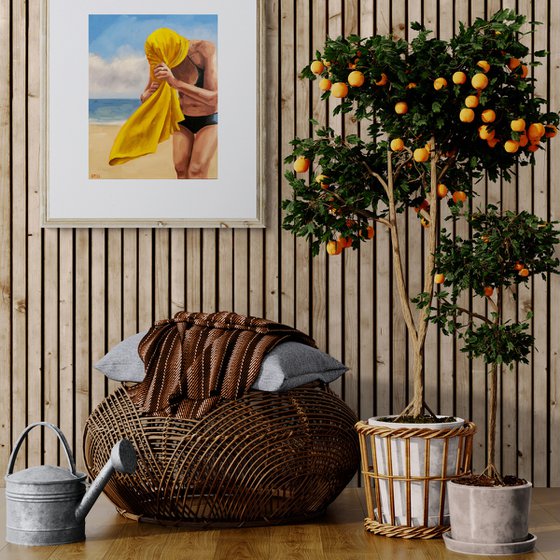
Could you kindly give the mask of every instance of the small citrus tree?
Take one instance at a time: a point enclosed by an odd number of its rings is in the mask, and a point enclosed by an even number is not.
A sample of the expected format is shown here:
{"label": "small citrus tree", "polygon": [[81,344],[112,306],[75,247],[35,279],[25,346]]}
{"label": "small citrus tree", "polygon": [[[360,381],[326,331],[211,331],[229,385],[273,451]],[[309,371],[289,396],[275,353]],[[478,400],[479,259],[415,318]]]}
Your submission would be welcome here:
{"label": "small citrus tree", "polygon": [[[333,108],[333,114],[350,114],[365,127],[367,134],[342,136],[316,122],[315,138],[294,138],[293,153],[285,159],[294,166],[285,175],[293,190],[294,198],[283,201],[285,229],[310,240],[313,254],[325,243],[328,254],[335,255],[374,236],[374,222],[387,227],[390,233],[395,278],[404,319],[414,351],[413,377],[414,389],[413,398],[401,415],[418,418],[427,409],[423,399],[423,369],[424,349],[434,285],[434,260],[438,243],[440,203],[446,202],[456,216],[474,195],[473,182],[487,174],[492,180],[501,175],[508,182],[511,178],[510,170],[516,166],[534,163],[534,152],[556,133],[558,114],[542,112],[545,100],[535,96],[534,84],[523,61],[530,52],[519,40],[526,18],[504,9],[487,21],[478,18],[470,28],[462,25],[456,37],[447,42],[430,37],[430,32],[418,23],[411,26],[419,34],[410,42],[382,36],[363,38],[352,36],[327,41],[323,51],[302,73],[304,78],[318,79],[323,101],[332,96],[342,101]],[[412,209],[416,210],[419,220],[428,232],[423,296],[414,301],[404,278],[397,214]],[[414,317],[413,302],[423,303]],[[545,52],[535,52],[534,57],[544,56]]]}
{"label": "small citrus tree", "polygon": [[[503,306],[504,292],[509,289],[515,298],[517,286],[526,284],[531,276],[541,274],[545,280],[548,273],[559,273],[560,260],[555,256],[555,246],[559,241],[560,234],[553,223],[547,222],[525,211],[520,213],[506,212],[500,216],[497,206],[489,205],[485,212],[476,212],[466,218],[472,227],[472,239],[453,237],[443,229],[435,261],[437,272],[443,276],[442,288],[436,295],[439,305],[433,308],[431,320],[437,323],[445,334],[456,334],[464,343],[462,350],[468,353],[470,357],[482,357],[490,368],[487,455],[487,467],[482,474],[501,483],[501,477],[495,466],[495,450],[498,367],[502,364],[513,366],[517,362],[526,362],[534,342],[533,337],[527,333],[531,313],[527,314],[526,319],[519,322],[505,320]],[[458,306],[457,301],[461,293],[471,289],[476,296],[484,298],[488,302],[487,313],[479,314]],[[425,297],[422,301],[427,304],[429,299]]]}

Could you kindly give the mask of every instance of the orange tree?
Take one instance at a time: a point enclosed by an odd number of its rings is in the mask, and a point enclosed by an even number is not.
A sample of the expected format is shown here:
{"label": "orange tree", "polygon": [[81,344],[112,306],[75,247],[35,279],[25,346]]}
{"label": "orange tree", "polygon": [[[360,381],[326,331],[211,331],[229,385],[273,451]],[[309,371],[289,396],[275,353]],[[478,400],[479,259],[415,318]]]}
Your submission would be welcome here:
{"label": "orange tree", "polygon": [[[423,399],[423,362],[425,341],[434,283],[434,259],[438,243],[440,203],[447,203],[456,216],[474,195],[473,185],[486,174],[493,180],[501,175],[508,182],[515,166],[534,163],[534,153],[557,132],[558,114],[544,111],[546,101],[536,96],[533,80],[528,77],[529,49],[519,41],[526,18],[503,9],[487,21],[478,18],[469,28],[461,25],[459,33],[449,41],[437,40],[420,24],[411,25],[419,34],[410,43],[387,36],[363,38],[356,36],[327,40],[324,49],[302,73],[303,78],[318,79],[323,101],[332,96],[342,101],[333,108],[333,114],[351,114],[368,134],[342,136],[314,121],[314,138],[297,138],[292,141],[293,151],[285,160],[294,167],[285,175],[293,190],[293,198],[283,201],[285,229],[310,240],[313,254],[317,254],[322,243],[333,256],[374,236],[374,222],[387,227],[390,233],[396,284],[404,318],[414,352],[413,376],[414,386],[413,398],[401,415],[418,418],[427,409]],[[423,296],[416,317],[404,277],[397,214],[414,208],[428,233]],[[535,52],[534,57],[545,56],[545,52]]]}
{"label": "orange tree", "polygon": [[[534,341],[533,337],[528,333],[530,312],[523,321],[509,321],[504,318],[503,301],[504,290],[510,290],[515,298],[518,286],[526,285],[531,276],[541,274],[545,280],[548,274],[559,272],[560,262],[555,254],[555,245],[560,241],[556,223],[547,222],[525,211],[519,213],[507,212],[500,215],[496,206],[489,205],[484,213],[477,211],[466,217],[472,228],[472,238],[452,237],[444,228],[435,259],[436,270],[443,278],[442,287],[435,296],[440,305],[432,308],[433,315],[431,320],[437,323],[445,334],[454,333],[463,340],[463,351],[468,352],[471,357],[482,357],[489,366],[489,401],[487,455],[487,467],[482,474],[501,483],[501,477],[495,466],[495,448],[497,397],[497,379],[498,367],[502,364],[513,366],[518,361],[526,362]],[[457,304],[459,295],[466,290],[471,290],[475,295],[484,298],[488,303],[486,314],[478,314],[463,308]],[[428,305],[428,298],[422,294],[420,303]]]}

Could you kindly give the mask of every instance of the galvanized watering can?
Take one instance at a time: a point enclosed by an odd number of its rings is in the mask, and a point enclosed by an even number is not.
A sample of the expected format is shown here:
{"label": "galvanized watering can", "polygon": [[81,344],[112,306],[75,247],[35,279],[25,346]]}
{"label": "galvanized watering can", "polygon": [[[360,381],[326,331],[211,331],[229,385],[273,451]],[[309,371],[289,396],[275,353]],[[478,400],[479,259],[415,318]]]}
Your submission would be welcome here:
{"label": "galvanized watering can", "polygon": [[[136,466],[136,454],[130,442],[123,439],[114,445],[110,458],[86,493],[86,475],[76,471],[76,466],[67,441],[59,428],[47,422],[38,422],[28,426],[21,434],[10,456],[6,478],[6,540],[11,543],[34,546],[70,543],[85,539],[85,518],[111,476],[115,470],[124,473],[133,473]],[[71,470],[54,466],[37,466],[13,473],[16,456],[29,431],[36,426],[42,426],[52,429],[57,435],[61,442]]]}

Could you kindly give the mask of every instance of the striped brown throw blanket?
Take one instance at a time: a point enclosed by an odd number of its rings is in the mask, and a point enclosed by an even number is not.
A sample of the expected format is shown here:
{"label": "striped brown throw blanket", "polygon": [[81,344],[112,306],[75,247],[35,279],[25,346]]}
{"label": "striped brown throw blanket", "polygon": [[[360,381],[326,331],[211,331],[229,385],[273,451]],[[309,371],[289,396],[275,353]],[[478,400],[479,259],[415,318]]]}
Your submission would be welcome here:
{"label": "striped brown throw blanket", "polygon": [[139,344],[139,353],[145,365],[146,375],[144,381],[128,389],[132,402],[145,414],[199,419],[224,400],[238,398],[251,387],[258,375],[264,355],[281,342],[292,340],[315,346],[314,339],[291,327],[260,318],[242,316],[234,313],[223,312],[211,314],[179,312],[173,318],[156,322]]}

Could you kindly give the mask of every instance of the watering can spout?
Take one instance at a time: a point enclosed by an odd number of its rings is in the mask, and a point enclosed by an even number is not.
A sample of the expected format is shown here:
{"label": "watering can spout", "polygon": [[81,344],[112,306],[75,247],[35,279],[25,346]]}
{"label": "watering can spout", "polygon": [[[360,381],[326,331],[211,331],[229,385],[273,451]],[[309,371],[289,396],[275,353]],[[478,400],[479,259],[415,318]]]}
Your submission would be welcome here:
{"label": "watering can spout", "polygon": [[124,473],[133,473],[136,467],[136,454],[132,445],[128,440],[123,439],[116,443],[112,449],[110,458],[91,485],[89,489],[76,509],[75,514],[77,522],[82,522],[103,490],[109,479],[115,470]]}

